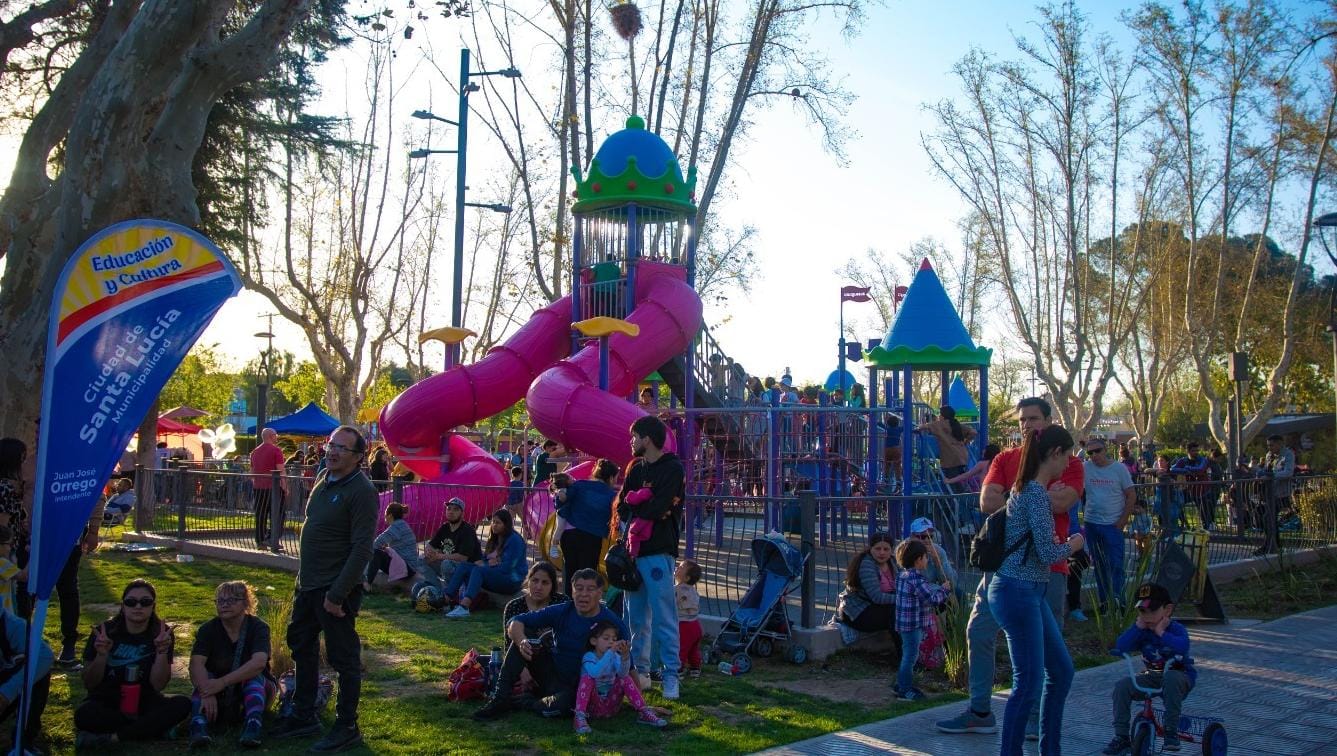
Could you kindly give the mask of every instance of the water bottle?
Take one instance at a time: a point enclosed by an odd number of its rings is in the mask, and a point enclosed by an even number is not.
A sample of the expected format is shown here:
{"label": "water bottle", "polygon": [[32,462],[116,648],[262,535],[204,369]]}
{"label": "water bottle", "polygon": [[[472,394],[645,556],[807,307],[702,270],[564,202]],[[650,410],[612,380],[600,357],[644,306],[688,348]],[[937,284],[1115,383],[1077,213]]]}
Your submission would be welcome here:
{"label": "water bottle", "polygon": [[492,689],[496,687],[499,681],[502,664],[502,648],[493,646],[488,666],[488,688]]}
{"label": "water bottle", "polygon": [[718,669],[722,674],[730,676],[736,676],[738,673],[737,667],[726,661],[720,663]]}
{"label": "water bottle", "polygon": [[139,674],[139,666],[127,666],[125,674],[125,679],[120,686],[120,697],[119,708],[121,713],[128,717],[137,717],[139,713],[141,686],[138,680]]}

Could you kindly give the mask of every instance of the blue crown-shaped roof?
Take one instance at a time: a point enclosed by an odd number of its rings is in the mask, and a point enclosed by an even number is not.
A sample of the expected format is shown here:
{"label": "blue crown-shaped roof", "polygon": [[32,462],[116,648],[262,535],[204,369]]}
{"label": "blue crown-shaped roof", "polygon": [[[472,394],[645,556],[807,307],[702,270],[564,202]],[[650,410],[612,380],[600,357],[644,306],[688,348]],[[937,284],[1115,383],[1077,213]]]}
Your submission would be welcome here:
{"label": "blue crown-shaped roof", "polygon": [[959,374],[954,379],[950,385],[948,395],[948,405],[954,409],[959,419],[976,419],[979,415],[978,406]]}
{"label": "blue crown-shaped roof", "polygon": [[644,119],[634,115],[627,119],[625,128],[612,134],[604,140],[591,160],[588,176],[582,176],[577,168],[572,169],[576,182],[576,201],[572,212],[580,213],[632,203],[686,213],[697,212],[691,197],[695,187],[695,168],[690,168],[685,182],[677,158],[664,140],[646,128]]}
{"label": "blue crown-shaped roof", "polygon": [[975,345],[928,260],[924,259],[907,292],[891,328],[878,347],[867,353],[866,358],[870,364],[883,368],[902,367],[933,369],[946,369],[989,365],[992,350]]}

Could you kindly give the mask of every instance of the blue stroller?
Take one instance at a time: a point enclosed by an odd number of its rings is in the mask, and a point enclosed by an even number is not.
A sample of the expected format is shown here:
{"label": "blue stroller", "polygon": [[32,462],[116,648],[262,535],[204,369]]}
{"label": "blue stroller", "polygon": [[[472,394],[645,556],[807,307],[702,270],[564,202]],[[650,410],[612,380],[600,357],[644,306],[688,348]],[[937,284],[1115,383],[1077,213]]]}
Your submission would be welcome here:
{"label": "blue stroller", "polygon": [[[752,664],[749,652],[766,658],[773,654],[776,642],[790,642],[792,638],[792,623],[788,615],[786,598],[801,578],[806,560],[800,551],[780,534],[772,533],[755,539],[751,543],[754,560],[760,572],[759,578],[749,588],[734,611],[723,624],[707,654],[707,663],[713,664],[722,659],[730,661],[737,675],[751,670]],[[807,659],[807,650],[802,646],[790,643],[786,656],[792,663],[801,664]]]}

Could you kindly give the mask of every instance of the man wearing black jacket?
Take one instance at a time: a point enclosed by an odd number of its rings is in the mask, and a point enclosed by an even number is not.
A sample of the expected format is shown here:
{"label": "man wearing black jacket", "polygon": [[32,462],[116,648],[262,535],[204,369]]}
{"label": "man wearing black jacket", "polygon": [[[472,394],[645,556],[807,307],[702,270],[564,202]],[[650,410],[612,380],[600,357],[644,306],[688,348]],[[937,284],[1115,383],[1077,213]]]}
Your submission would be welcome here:
{"label": "man wearing black jacket", "polygon": [[[652,521],[651,536],[641,545],[636,565],[643,579],[642,588],[627,594],[627,622],[632,635],[632,659],[642,675],[649,669],[651,646],[657,646],[663,665],[663,696],[668,699],[679,698],[679,641],[674,579],[675,563],[682,524],[682,509],[685,486],[684,467],[675,454],[663,451],[668,429],[655,416],[644,416],[630,427],[632,451],[637,458],[628,466],[617,502],[619,521],[626,523],[635,518]],[[650,489],[650,499],[634,506],[625,503],[626,495],[643,488]]]}

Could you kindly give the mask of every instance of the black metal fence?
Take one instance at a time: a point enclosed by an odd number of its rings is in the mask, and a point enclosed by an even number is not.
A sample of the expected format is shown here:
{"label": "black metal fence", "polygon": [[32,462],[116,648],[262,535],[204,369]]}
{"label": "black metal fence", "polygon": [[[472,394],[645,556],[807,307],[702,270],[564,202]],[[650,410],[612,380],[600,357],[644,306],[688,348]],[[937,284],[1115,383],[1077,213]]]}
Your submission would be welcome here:
{"label": "black metal fence", "polygon": [[[823,496],[811,491],[783,497],[755,497],[719,491],[688,494],[680,554],[701,564],[704,576],[699,587],[707,615],[727,616],[758,575],[750,550],[753,538],[780,531],[809,555],[810,575],[798,595],[807,621],[820,623],[834,614],[850,560],[864,549],[872,532],[907,533],[913,519],[927,516],[933,523],[939,541],[960,574],[958,584],[969,590],[972,575],[965,568],[970,539],[981,520],[977,493],[904,496]],[[1138,500],[1145,505],[1145,520],[1135,517],[1125,530],[1130,570],[1144,548],[1168,538],[1205,547],[1202,564],[1220,564],[1259,555],[1337,544],[1337,476],[1308,476],[1289,480],[1258,479],[1210,482],[1166,481],[1136,486]],[[141,505],[131,520],[143,532],[240,549],[277,548],[295,557],[305,503],[314,479],[304,475],[272,476],[285,494],[281,520],[270,526],[269,547],[256,546],[267,534],[256,532],[255,489],[251,474],[190,469],[142,470],[139,483]],[[444,521],[444,502],[454,495],[469,499],[484,493],[501,502],[511,491],[431,484],[412,484],[415,529],[423,540]],[[521,516],[532,559],[538,558],[538,518]],[[387,500],[404,500],[407,487],[389,487]],[[527,505],[538,507],[547,493],[526,492]]]}

